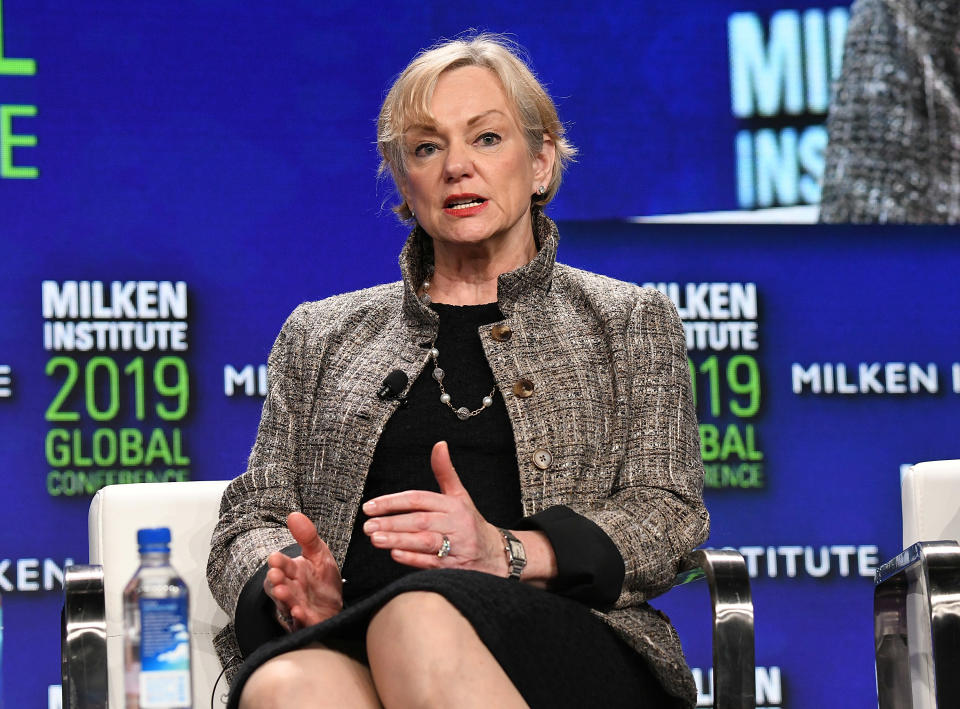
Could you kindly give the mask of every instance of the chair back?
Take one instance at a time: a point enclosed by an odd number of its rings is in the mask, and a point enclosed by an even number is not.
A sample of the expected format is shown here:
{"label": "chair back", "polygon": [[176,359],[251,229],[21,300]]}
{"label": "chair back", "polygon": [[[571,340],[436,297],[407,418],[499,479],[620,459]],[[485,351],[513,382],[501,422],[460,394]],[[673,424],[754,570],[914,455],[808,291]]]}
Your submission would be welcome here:
{"label": "chair back", "polygon": [[943,460],[918,463],[908,468],[902,479],[903,548],[905,549],[918,542],[946,540],[960,541],[960,460]]}
{"label": "chair back", "polygon": [[[901,483],[901,500],[903,520],[903,548],[907,549],[917,542],[960,541],[960,460],[942,460],[917,463],[909,467],[904,474]],[[936,709],[935,668],[931,636],[932,630],[931,621],[930,590],[922,582],[918,586],[910,585],[906,594],[905,602],[909,688],[913,709]]]}
{"label": "chair back", "polygon": [[137,531],[142,528],[165,526],[171,529],[171,563],[189,588],[192,674],[194,706],[207,706],[221,671],[221,667],[212,643],[214,635],[228,623],[228,617],[219,607],[208,589],[205,573],[212,532],[217,521],[222,494],[229,480],[111,485],[98,491],[91,503],[88,522],[90,563],[103,566],[109,694],[109,707],[124,707],[123,644],[123,589],[138,567]]}

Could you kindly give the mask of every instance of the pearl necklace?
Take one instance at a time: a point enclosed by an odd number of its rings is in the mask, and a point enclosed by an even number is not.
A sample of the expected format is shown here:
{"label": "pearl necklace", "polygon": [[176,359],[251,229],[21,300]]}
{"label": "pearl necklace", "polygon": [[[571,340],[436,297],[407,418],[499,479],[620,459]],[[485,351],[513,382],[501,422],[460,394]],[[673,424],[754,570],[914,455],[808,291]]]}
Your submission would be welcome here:
{"label": "pearl necklace", "polygon": [[[438,365],[439,351],[435,346],[435,339],[430,348],[429,355],[433,359],[434,367],[432,376],[437,383],[441,393],[440,402],[450,408],[460,420],[464,421],[478,414],[493,405],[493,397],[496,391],[496,385],[489,394],[483,398],[481,407],[472,411],[464,406],[457,408],[451,402],[451,395],[446,392],[443,381],[446,372]],[[423,282],[422,289],[424,294],[422,299],[424,303],[429,305],[432,301],[428,292],[430,285],[429,278]]]}

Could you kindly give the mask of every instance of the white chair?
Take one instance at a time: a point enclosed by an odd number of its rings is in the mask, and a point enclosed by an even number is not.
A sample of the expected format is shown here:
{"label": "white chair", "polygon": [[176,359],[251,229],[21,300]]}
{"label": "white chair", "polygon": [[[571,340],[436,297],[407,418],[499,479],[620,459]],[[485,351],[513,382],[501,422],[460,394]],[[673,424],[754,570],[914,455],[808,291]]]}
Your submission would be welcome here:
{"label": "white chair", "polygon": [[[205,573],[212,531],[218,518],[220,498],[228,481],[114,485],[100,490],[92,501],[89,514],[90,564],[66,569],[61,662],[64,707],[71,709],[104,709],[124,706],[122,647],[122,590],[138,565],[136,531],[142,527],[168,526],[171,530],[171,561],[190,589],[192,676],[195,708],[222,704],[227,692],[226,682],[219,680],[221,669],[211,638],[229,621],[208,590]],[[708,582],[713,609],[714,709],[754,709],[755,681],[753,608],[747,570],[742,556],[736,551],[703,549],[692,552],[684,561],[677,585],[704,578]]]}
{"label": "white chair", "polygon": [[957,599],[960,589],[960,459],[920,463],[910,467],[903,476],[901,496],[903,516],[903,552],[877,569],[874,599],[875,645],[879,709],[953,709],[960,706],[960,605]]}
{"label": "white chair", "polygon": [[[171,563],[187,584],[190,594],[191,667],[194,707],[207,707],[222,669],[212,643],[214,635],[229,621],[209,592],[205,573],[212,532],[218,518],[221,496],[229,481],[130,484],[109,486],[98,491],[91,502],[88,521],[90,566],[72,567],[67,570],[63,659],[63,683],[64,707],[105,707],[104,687],[111,707],[124,707],[122,591],[138,566],[137,529],[164,526],[171,529]],[[221,694],[226,693],[226,682],[220,680]]]}

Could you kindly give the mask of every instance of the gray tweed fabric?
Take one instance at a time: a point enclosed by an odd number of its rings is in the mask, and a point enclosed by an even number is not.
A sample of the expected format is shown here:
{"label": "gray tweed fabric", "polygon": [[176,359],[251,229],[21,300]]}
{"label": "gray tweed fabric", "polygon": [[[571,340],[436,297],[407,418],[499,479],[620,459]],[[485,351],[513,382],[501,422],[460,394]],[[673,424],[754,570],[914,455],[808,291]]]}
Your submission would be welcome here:
{"label": "gray tweed fabric", "polygon": [[828,118],[828,141],[820,217],[823,222],[960,223],[960,0],[857,0],[853,6],[847,37],[843,65]]}
{"label": "gray tweed fabric", "polygon": [[[535,219],[541,248],[534,261],[498,279],[498,304],[514,335],[503,343],[492,339],[489,325],[479,328],[484,350],[506,404],[515,439],[524,513],[528,515],[561,503],[598,524],[619,548],[626,566],[625,585],[613,611],[598,614],[644,657],[669,692],[695,702],[694,684],[672,625],[644,601],[670,588],[680,558],[706,538],[710,521],[702,500],[703,472],[682,327],[674,307],[663,294],[555,263],[557,232],[553,223],[537,211]],[[426,344],[434,339],[438,318],[415,294],[433,262],[430,238],[416,228],[401,253],[403,281],[300,305],[286,322],[269,356],[269,389],[248,470],[230,484],[224,495],[208,566],[208,582],[219,603],[231,617],[241,590],[271,552],[293,543],[284,523],[288,513],[300,509],[314,521],[338,562],[342,564],[377,441],[396,404],[377,399],[374,395],[387,372],[401,368],[412,383],[427,363]],[[231,625],[218,636],[218,652],[231,677],[240,660]],[[534,382],[534,393],[525,399],[514,395],[514,383],[522,377]],[[552,453],[552,465],[541,471],[531,459],[540,448]]]}

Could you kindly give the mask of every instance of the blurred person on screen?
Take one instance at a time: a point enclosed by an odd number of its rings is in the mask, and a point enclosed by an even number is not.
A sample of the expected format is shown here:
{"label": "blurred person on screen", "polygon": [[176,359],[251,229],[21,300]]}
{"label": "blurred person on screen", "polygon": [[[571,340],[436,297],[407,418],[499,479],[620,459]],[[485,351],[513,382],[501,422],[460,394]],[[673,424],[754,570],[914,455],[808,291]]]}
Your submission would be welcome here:
{"label": "blurred person on screen", "polygon": [[842,72],[836,85],[828,119],[828,142],[820,214],[823,222],[906,223],[960,224],[960,0],[858,0],[853,5],[846,40]]}

